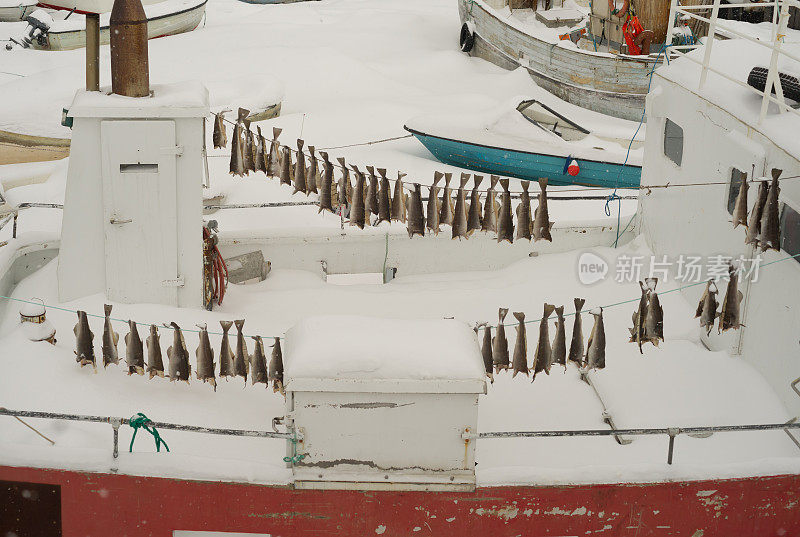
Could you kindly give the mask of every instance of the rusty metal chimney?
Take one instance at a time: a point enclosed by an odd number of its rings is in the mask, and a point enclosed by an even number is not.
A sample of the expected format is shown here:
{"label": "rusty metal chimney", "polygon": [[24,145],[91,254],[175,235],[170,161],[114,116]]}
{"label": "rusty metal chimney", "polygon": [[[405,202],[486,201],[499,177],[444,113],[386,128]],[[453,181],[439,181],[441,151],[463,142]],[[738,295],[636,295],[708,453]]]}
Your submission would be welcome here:
{"label": "rusty metal chimney", "polygon": [[113,6],[110,17],[110,42],[112,85],[112,92],[119,95],[134,97],[146,97],[150,94],[149,81],[147,21],[141,0],[115,0]]}

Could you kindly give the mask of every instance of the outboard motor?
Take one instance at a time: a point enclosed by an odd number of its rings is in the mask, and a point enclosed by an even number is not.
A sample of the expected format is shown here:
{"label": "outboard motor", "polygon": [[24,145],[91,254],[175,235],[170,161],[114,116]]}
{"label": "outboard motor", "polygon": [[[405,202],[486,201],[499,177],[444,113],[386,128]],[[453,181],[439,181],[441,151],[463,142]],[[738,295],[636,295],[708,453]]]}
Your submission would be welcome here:
{"label": "outboard motor", "polygon": [[[16,38],[11,37],[10,41],[25,48],[29,48],[35,43],[42,47],[46,46],[47,42],[47,34],[54,21],[51,15],[42,9],[37,9],[25,19],[28,25],[22,37]],[[9,42],[5,47],[10,51],[12,46]]]}

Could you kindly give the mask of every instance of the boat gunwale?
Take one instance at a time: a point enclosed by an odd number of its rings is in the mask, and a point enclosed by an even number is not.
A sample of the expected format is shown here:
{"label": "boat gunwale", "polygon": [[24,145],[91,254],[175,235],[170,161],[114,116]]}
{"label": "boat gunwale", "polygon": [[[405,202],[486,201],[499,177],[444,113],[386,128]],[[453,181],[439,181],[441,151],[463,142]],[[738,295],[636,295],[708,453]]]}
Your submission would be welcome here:
{"label": "boat gunwale", "polygon": [[[205,7],[209,0],[203,0],[199,3],[197,3],[190,7],[185,9],[156,16],[147,19],[147,22],[156,21],[166,18],[180,15]],[[73,29],[57,31],[48,31],[46,35],[56,35],[60,37],[68,34],[85,32],[85,28],[81,28],[77,29]],[[63,9],[43,3],[38,4],[43,7],[47,7],[53,9]],[[100,26],[100,31],[106,30],[110,30],[110,25]]]}

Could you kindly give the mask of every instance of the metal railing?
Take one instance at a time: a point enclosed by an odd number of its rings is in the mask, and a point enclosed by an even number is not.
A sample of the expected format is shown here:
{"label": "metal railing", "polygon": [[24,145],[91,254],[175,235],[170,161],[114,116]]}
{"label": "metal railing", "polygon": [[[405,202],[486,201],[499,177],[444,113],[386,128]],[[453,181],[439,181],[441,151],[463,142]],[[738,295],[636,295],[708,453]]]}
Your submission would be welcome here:
{"label": "metal railing", "polygon": [[[781,48],[787,29],[790,7],[800,8],[800,0],[779,0],[754,4],[750,2],[721,4],[721,0],[714,0],[712,4],[681,5],[679,0],[671,0],[671,4],[665,43],[669,46],[672,57],[682,57],[701,66],[699,85],[700,90],[704,86],[709,71],[714,73],[738,85],[748,88],[763,98],[758,123],[762,123],[766,115],[770,101],[777,104],[781,111],[788,111],[800,116],[800,111],[792,107],[785,102],[782,86],[777,67],[778,57],[783,56],[800,62],[800,57]],[[721,70],[714,68],[710,63],[712,48],[718,31],[719,17],[719,9],[762,7],[774,7],[773,16],[772,37],[770,41],[764,41],[728,26],[723,29],[724,33],[733,35],[772,50],[765,87],[763,91],[753,87]],[[708,34],[703,44],[671,45],[675,31],[675,22],[677,14],[709,24]],[[704,55],[701,61],[687,54],[688,52],[704,46]],[[711,10],[711,15],[707,17],[696,12]],[[771,95],[774,90],[777,96]]]}

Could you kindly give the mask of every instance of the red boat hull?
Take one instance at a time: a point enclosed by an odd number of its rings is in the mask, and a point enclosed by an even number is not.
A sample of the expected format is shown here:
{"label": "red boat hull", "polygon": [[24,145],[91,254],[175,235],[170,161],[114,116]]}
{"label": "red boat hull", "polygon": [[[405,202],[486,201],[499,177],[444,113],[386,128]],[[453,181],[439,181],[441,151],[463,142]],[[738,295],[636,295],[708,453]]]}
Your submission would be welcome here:
{"label": "red boat hull", "polygon": [[[431,535],[441,537],[472,535],[489,536],[563,536],[570,535],[723,537],[742,536],[800,536],[800,475],[720,480],[645,484],[614,484],[567,486],[515,486],[478,488],[474,493],[324,491],[294,490],[288,487],[222,482],[208,482],[96,473],[0,466],[0,479],[24,491],[24,483],[54,484],[56,509],[60,509],[60,534],[67,537],[106,537],[110,535],[172,537],[174,530],[196,530],[269,534],[274,537],[337,535],[351,537],[372,535],[395,536]],[[20,500],[0,507],[0,535],[32,535],[29,528],[13,526],[44,520],[29,509],[46,509],[47,501],[27,503]],[[45,534],[58,535],[58,527]]]}

